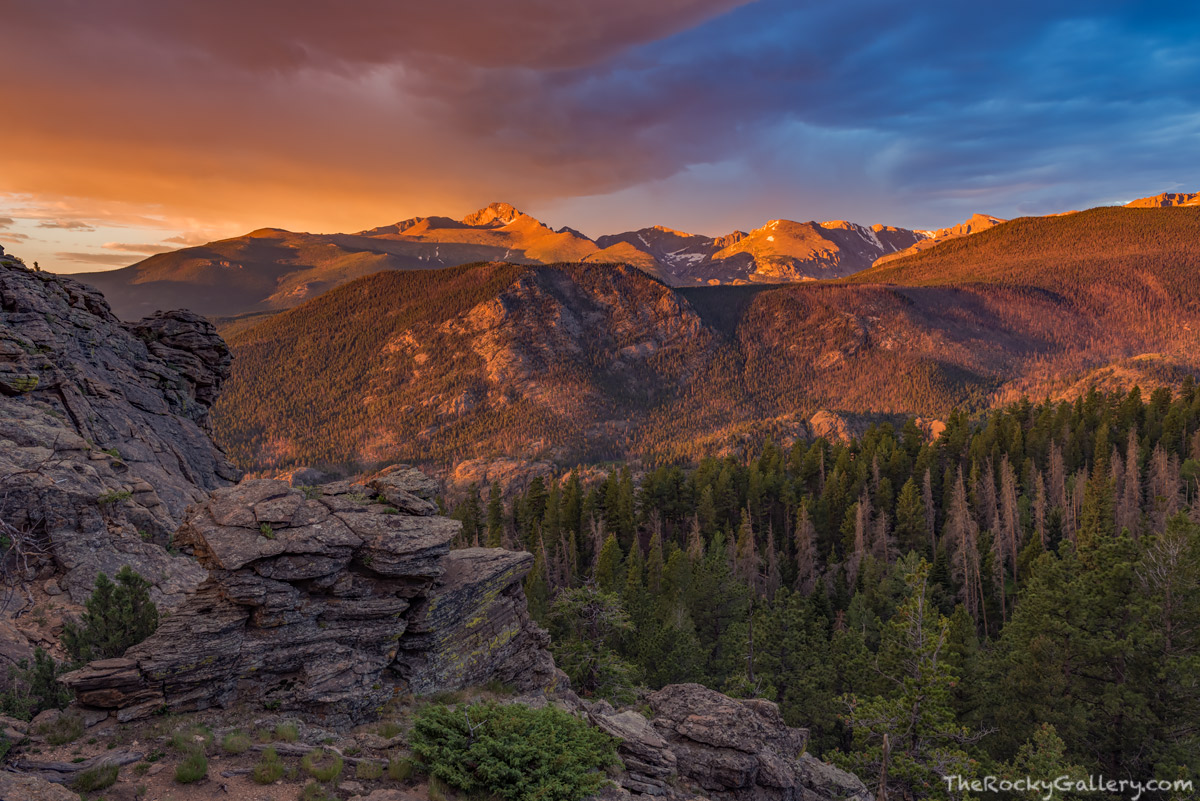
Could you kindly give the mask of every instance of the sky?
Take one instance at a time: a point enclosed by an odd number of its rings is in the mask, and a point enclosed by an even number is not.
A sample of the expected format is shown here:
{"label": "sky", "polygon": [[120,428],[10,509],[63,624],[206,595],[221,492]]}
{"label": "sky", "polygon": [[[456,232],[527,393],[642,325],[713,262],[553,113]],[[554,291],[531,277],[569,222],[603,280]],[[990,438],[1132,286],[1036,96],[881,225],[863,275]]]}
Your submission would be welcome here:
{"label": "sky", "polygon": [[1015,0],[1003,3],[855,0],[302,0],[0,0],[4,28],[0,99],[0,245],[48,270],[74,272],[127,266],[150,254],[269,227],[318,232],[358,231],[414,216],[461,216],[494,201],[508,201],[554,227],[568,225],[592,237],[657,224],[710,236],[756,228],[771,219],[840,219],[926,229],[951,225],[979,211],[1007,218],[1114,204],[1165,191],[1200,191],[1200,3]]}

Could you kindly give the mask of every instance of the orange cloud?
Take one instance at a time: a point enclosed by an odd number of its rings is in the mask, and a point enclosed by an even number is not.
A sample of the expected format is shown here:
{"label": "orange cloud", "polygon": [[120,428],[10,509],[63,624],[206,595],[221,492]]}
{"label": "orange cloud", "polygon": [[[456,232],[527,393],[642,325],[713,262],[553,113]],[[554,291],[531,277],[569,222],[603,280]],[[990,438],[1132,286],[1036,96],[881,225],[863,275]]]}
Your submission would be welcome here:
{"label": "orange cloud", "polygon": [[[21,124],[8,128],[0,157],[0,191],[99,209],[118,203],[138,215],[161,220],[188,219],[186,228],[235,233],[269,224],[304,230],[350,230],[382,224],[413,214],[456,213],[499,197],[526,204],[565,193],[609,191],[655,163],[651,153],[615,170],[613,158],[568,144],[570,133],[553,119],[530,115],[550,145],[515,140],[493,109],[516,108],[554,74],[599,62],[639,44],[682,30],[746,0],[618,0],[598,6],[591,0],[454,0],[409,8],[387,0],[360,0],[332,10],[327,2],[183,2],[43,0],[6,10],[7,58],[22,65],[23,80],[0,83],[0,107],[21,110]],[[483,88],[492,95],[492,110],[471,99]],[[62,224],[83,231],[84,219]]]}

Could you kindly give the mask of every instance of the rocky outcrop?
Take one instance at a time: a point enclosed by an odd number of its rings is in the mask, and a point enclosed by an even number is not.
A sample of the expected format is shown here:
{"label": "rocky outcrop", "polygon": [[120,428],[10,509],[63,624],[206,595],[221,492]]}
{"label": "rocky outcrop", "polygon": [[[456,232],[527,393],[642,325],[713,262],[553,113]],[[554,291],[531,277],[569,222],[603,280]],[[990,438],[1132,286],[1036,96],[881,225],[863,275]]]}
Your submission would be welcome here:
{"label": "rocky outcrop", "polygon": [[529,555],[489,549],[449,550],[461,524],[432,514],[434,483],[417,471],[401,466],[379,475],[365,485],[337,482],[318,487],[294,488],[282,481],[255,479],[218,491],[195,509],[175,537],[210,573],[205,581],[148,640],[129,650],[123,658],[97,661],[63,678],[83,705],[116,710],[119,720],[137,719],[160,709],[188,711],[246,701],[316,717],[334,726],[369,720],[395,693],[451,690],[496,678],[525,691],[544,689],[559,680],[546,647],[548,636],[529,619],[520,584],[533,561]]}
{"label": "rocky outcrop", "polygon": [[649,721],[634,710],[616,713],[605,704],[594,705],[588,713],[593,724],[621,740],[618,751],[627,768],[618,782],[631,793],[679,798],[681,785],[693,785],[708,799],[723,801],[869,801],[870,794],[858,778],[805,754],[808,731],[787,726],[774,703],[762,700],[736,700],[697,684],[669,685],[648,698],[654,717]]}
{"label": "rocky outcrop", "polygon": [[[207,320],[185,312],[162,312],[135,324],[121,323],[98,292],[68,278],[28,270],[14,260],[0,260],[0,524],[21,555],[20,583],[61,573],[57,582],[77,604],[88,597],[98,571],[112,574],[127,563],[153,583],[152,597],[163,609],[172,609],[204,578],[204,571],[191,560],[171,555],[166,547],[186,508],[240,475],[209,438],[209,409],[230,371],[230,351]],[[5,617],[23,612],[19,599],[0,611]]]}
{"label": "rocky outcrop", "polygon": [[496,549],[474,548],[452,551],[442,563],[445,571],[427,596],[418,603],[409,618],[409,629],[401,641],[396,670],[406,677],[411,691],[420,694],[478,686],[492,679],[514,686],[553,688],[567,685],[565,677],[558,671],[547,649],[550,637],[528,617],[521,580],[533,566],[533,555]]}
{"label": "rocky outcrop", "polygon": [[1185,193],[1165,192],[1155,196],[1137,199],[1126,204],[1127,208],[1152,208],[1182,206],[1193,206],[1200,205],[1200,193]]}
{"label": "rocky outcrop", "polygon": [[51,782],[39,776],[5,772],[0,772],[0,799],[18,801],[79,801],[80,796],[57,784]]}

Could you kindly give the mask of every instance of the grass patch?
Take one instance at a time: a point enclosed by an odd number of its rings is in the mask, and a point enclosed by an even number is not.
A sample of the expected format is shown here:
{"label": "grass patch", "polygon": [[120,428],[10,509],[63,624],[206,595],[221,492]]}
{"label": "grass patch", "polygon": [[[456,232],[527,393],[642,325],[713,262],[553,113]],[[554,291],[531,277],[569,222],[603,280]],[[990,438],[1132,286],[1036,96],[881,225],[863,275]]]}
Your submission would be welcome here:
{"label": "grass patch", "polygon": [[262,753],[261,759],[255,765],[252,771],[252,778],[256,783],[264,785],[273,783],[281,778],[285,771],[285,767],[276,750],[269,746]]}
{"label": "grass patch", "polygon": [[431,695],[423,699],[433,704],[450,706],[461,702],[466,695],[461,691],[443,691]]}
{"label": "grass patch", "polygon": [[221,743],[221,747],[224,752],[230,754],[242,754],[249,750],[251,746],[251,742],[249,737],[245,732],[236,731],[226,734]]}
{"label": "grass patch", "polygon": [[202,750],[194,749],[176,766],[175,775],[175,781],[181,784],[190,784],[199,781],[207,776],[208,763],[207,758]]}
{"label": "grass patch", "polygon": [[385,738],[391,738],[399,734],[403,731],[403,727],[398,723],[394,721],[386,721],[379,724],[377,731],[379,735]]}
{"label": "grass patch", "polygon": [[83,736],[85,727],[82,718],[73,714],[64,714],[40,725],[35,729],[35,734],[45,737],[48,744],[58,746],[73,742]]}
{"label": "grass patch", "polygon": [[428,797],[430,801],[449,801],[449,785],[441,779],[436,776],[431,776],[428,785]]}
{"label": "grass patch", "polygon": [[284,723],[276,726],[274,733],[276,740],[288,743],[293,743],[299,740],[299,731],[297,725],[290,723]]}
{"label": "grass patch", "polygon": [[355,771],[355,778],[362,780],[376,780],[382,777],[384,770],[384,765],[377,762],[360,761],[356,766]]}
{"label": "grass patch", "polygon": [[91,792],[107,788],[116,783],[118,776],[119,766],[115,764],[108,764],[93,767],[80,773],[71,784],[72,789],[81,793]]}
{"label": "grass patch", "polygon": [[394,757],[389,759],[387,767],[387,773],[389,778],[395,781],[402,782],[409,780],[416,771],[416,763],[410,757]]}
{"label": "grass patch", "polygon": [[175,749],[185,752],[190,752],[198,749],[206,754],[214,742],[214,734],[208,726],[201,724],[195,724],[178,730],[172,735],[171,744]]}
{"label": "grass patch", "polygon": [[332,795],[320,784],[316,782],[309,782],[303,789],[300,795],[300,801],[337,801],[336,796]]}
{"label": "grass patch", "polygon": [[331,782],[336,780],[343,770],[344,764],[341,755],[335,752],[324,749],[314,749],[306,754],[302,759],[301,766],[305,773],[321,782]]}

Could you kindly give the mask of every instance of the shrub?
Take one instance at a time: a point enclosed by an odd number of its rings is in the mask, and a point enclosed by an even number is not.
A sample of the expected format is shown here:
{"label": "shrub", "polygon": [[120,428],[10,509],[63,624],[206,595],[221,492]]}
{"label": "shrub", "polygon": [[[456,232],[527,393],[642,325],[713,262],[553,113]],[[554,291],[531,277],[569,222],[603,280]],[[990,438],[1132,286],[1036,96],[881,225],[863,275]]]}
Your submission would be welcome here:
{"label": "shrub", "polygon": [[401,725],[394,721],[386,721],[380,723],[377,728],[377,733],[382,737],[387,738],[391,738],[401,733],[403,729]]}
{"label": "shrub", "polygon": [[119,657],[131,646],[141,642],[151,635],[157,627],[159,620],[157,608],[150,599],[148,582],[126,565],[118,572],[116,585],[102,572],[97,577],[93,593],[86,603],[86,610],[82,616],[82,628],[71,623],[64,627],[62,638],[63,645],[76,662],[86,662],[94,659]]}
{"label": "shrub", "polygon": [[196,782],[207,776],[208,762],[204,752],[197,748],[190,751],[184,759],[177,765],[175,773],[175,781],[182,784],[188,784]]}
{"label": "shrub", "polygon": [[250,749],[251,745],[250,739],[248,735],[242,732],[229,732],[223,739],[221,745],[223,751],[230,754],[240,754],[244,753]]}
{"label": "shrub", "polygon": [[174,733],[171,739],[172,746],[178,750],[188,752],[195,750],[206,752],[212,745],[214,738],[213,731],[203,724],[197,724],[180,729]]}
{"label": "shrub", "polygon": [[71,782],[72,788],[78,792],[83,793],[104,789],[113,785],[118,779],[119,766],[115,764],[102,764],[83,771]]}
{"label": "shrub", "polygon": [[433,777],[466,794],[516,801],[534,797],[542,801],[576,801],[596,792],[607,783],[601,770],[618,762],[613,739],[555,706],[536,710],[524,705],[502,705],[486,702],[456,709],[431,704],[416,713],[411,739],[413,751]]}
{"label": "shrub", "polygon": [[330,782],[336,780],[343,770],[343,760],[340,754],[324,749],[314,749],[306,754],[302,759],[301,766],[306,773],[321,782]]}
{"label": "shrub", "polygon": [[384,767],[381,763],[369,761],[361,761],[356,765],[355,772],[355,778],[365,780],[376,780],[381,778],[383,773]]}
{"label": "shrub", "polygon": [[406,781],[412,776],[415,771],[416,766],[413,760],[407,757],[394,757],[389,759],[387,767],[387,773],[390,779],[401,782]]}
{"label": "shrub", "polygon": [[273,747],[267,747],[262,753],[262,757],[252,770],[252,778],[256,783],[265,785],[273,783],[281,778],[284,773],[284,765],[277,752]]}
{"label": "shrub", "polygon": [[45,709],[64,709],[73,698],[72,691],[57,682],[58,677],[69,669],[67,665],[60,665],[39,646],[35,650],[32,665],[25,659],[9,669],[10,687],[0,695],[0,712],[22,720],[30,720]]}
{"label": "shrub", "polygon": [[295,724],[287,723],[277,725],[275,729],[275,736],[278,740],[289,743],[296,742],[299,736],[298,728]]}
{"label": "shrub", "polygon": [[329,794],[327,790],[320,784],[316,782],[309,782],[303,789],[299,797],[300,801],[337,801],[336,796]]}
{"label": "shrub", "polygon": [[35,733],[46,738],[47,743],[56,746],[73,742],[81,737],[84,732],[84,724],[82,718],[75,714],[63,714],[52,720],[41,724],[36,728]]}
{"label": "shrub", "polygon": [[132,497],[132,492],[128,490],[123,490],[117,491],[106,491],[97,497],[97,503],[101,505],[113,505],[128,500]]}

